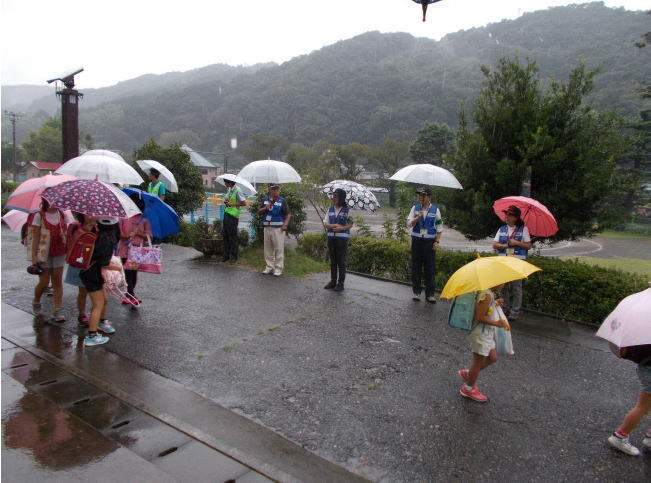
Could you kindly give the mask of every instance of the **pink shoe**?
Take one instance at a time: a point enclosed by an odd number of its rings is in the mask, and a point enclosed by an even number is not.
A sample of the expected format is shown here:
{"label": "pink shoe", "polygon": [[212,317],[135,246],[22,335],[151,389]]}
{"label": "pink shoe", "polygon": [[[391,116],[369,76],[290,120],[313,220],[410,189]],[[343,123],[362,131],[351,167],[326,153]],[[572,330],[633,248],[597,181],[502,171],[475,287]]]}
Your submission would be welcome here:
{"label": "pink shoe", "polygon": [[478,387],[473,387],[472,390],[467,390],[465,386],[460,387],[460,394],[464,397],[469,398],[477,402],[487,402],[489,398],[479,391]]}
{"label": "pink shoe", "polygon": [[131,302],[128,298],[124,298],[121,300],[121,304],[123,305],[127,305],[131,304]]}
{"label": "pink shoe", "polygon": [[78,315],[78,320],[79,324],[84,325],[88,325],[89,323],[88,317],[84,314],[83,314],[79,316]]}
{"label": "pink shoe", "polygon": [[463,369],[458,371],[458,375],[462,378],[463,381],[467,383],[468,379],[468,371],[467,369]]}

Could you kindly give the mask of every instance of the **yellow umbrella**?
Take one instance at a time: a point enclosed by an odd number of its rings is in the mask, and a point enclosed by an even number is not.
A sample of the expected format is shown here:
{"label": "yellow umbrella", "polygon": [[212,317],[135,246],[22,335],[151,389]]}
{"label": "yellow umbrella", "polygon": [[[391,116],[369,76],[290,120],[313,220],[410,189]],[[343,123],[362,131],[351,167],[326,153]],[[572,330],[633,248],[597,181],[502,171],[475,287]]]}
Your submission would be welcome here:
{"label": "yellow umbrella", "polygon": [[450,299],[465,293],[483,290],[516,280],[525,278],[534,272],[542,269],[516,257],[502,256],[480,257],[479,254],[477,259],[463,266],[450,277],[442,292],[440,297]]}

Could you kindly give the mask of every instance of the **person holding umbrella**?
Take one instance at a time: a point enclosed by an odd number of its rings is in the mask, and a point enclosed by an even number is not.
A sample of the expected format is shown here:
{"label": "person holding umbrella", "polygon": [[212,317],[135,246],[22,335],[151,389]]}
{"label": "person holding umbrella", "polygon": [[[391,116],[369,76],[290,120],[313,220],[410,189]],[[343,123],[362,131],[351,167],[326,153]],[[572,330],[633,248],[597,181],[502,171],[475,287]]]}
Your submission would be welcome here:
{"label": "person holding umbrella", "polygon": [[[498,255],[503,256],[510,256],[518,258],[522,260],[526,260],[528,251],[532,246],[531,239],[528,228],[524,223],[521,217],[521,209],[514,205],[510,205],[507,210],[502,210],[506,218],[506,224],[500,227],[494,238],[493,249],[497,250]],[[502,293],[504,300],[504,313],[512,320],[517,320],[522,307],[523,289],[523,280],[519,279],[506,284]]]}
{"label": "person holding umbrella", "polygon": [[[119,220],[119,233],[120,241],[117,254],[121,259],[123,265],[125,265],[129,254],[129,246],[142,246],[147,237],[152,235],[151,225],[148,219],[144,217],[144,213],[127,218],[123,218]],[[127,293],[134,297],[139,303],[143,301],[135,297],[135,289],[138,277],[138,271],[124,267],[124,270],[127,287]],[[135,204],[141,212],[145,213],[145,203],[139,192],[130,192],[129,197]],[[135,308],[129,299],[123,298],[121,302],[124,306],[128,304]]]}
{"label": "person holding umbrella", "polygon": [[257,214],[262,216],[262,221],[264,232],[264,253],[266,266],[262,273],[278,276],[282,275],[284,264],[284,236],[289,224],[291,217],[288,205],[284,197],[280,196],[280,185],[274,184],[269,187],[269,195],[264,198],[263,204]]}
{"label": "person holding umbrella", "polygon": [[224,175],[223,179],[227,189],[224,202],[225,207],[222,227],[223,241],[224,242],[222,263],[229,261],[233,264],[237,262],[238,256],[238,226],[241,207],[246,206],[246,197],[240,187],[236,185],[234,178],[229,175]]}
{"label": "person holding umbrella", "polygon": [[147,187],[147,192],[154,195],[159,196],[160,199],[164,201],[166,196],[166,188],[164,183],[159,180],[160,175],[160,171],[154,168],[150,168],[148,175],[150,181]]}
{"label": "person holding umbrella", "polygon": [[346,259],[350,230],[353,225],[346,202],[346,191],[338,187],[334,192],[332,198],[333,205],[328,210],[323,221],[325,227],[327,231],[328,243],[328,250],[330,259],[331,275],[331,281],[323,288],[337,291],[343,291],[346,271]]}
{"label": "person holding umbrella", "polygon": [[442,220],[440,211],[435,205],[431,204],[431,188],[423,187],[416,191],[420,201],[412,207],[407,220],[411,230],[412,283],[413,301],[420,301],[422,289],[422,280],[424,271],[425,294],[427,302],[437,303],[434,295],[435,285],[435,253],[439,246],[442,233]]}
{"label": "person holding umbrella", "polygon": [[[641,387],[636,405],[628,412],[619,426],[608,439],[609,444],[620,451],[635,457],[641,453],[629,440],[630,434],[644,417],[651,411],[651,282],[648,289],[625,297],[608,316],[595,335],[608,341],[611,349],[618,357],[633,361],[637,364],[637,374]],[[651,449],[651,427],[649,427],[641,443]]]}

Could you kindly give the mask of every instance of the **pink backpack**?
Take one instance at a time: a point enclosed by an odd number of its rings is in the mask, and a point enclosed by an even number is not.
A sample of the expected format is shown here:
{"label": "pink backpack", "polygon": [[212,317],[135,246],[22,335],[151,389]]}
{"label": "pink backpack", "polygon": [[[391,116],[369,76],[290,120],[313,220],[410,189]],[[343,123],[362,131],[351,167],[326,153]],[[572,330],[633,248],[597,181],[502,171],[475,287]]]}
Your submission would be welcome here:
{"label": "pink backpack", "polygon": [[140,303],[137,298],[136,298],[127,292],[127,285],[124,271],[120,257],[112,256],[110,264],[113,265],[119,265],[121,270],[110,270],[105,267],[101,268],[102,275],[104,282],[104,286],[108,294],[119,300],[127,300],[132,305],[137,307]]}

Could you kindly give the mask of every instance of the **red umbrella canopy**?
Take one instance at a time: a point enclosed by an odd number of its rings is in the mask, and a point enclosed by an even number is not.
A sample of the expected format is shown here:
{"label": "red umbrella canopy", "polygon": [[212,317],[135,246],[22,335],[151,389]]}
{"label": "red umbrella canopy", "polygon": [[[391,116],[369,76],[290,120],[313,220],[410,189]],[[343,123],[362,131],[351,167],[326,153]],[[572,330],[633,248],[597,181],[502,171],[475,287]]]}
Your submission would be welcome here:
{"label": "red umbrella canopy", "polygon": [[495,212],[502,221],[506,221],[506,216],[504,212],[511,206],[515,206],[519,208],[521,212],[521,217],[528,229],[530,234],[537,236],[544,237],[553,236],[558,230],[558,225],[552,213],[541,203],[534,199],[522,196],[512,196],[502,198],[494,202],[493,208]]}

